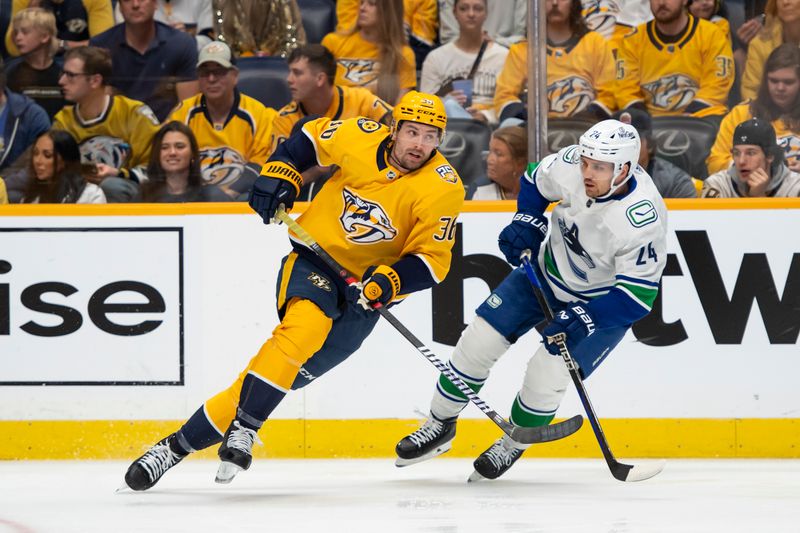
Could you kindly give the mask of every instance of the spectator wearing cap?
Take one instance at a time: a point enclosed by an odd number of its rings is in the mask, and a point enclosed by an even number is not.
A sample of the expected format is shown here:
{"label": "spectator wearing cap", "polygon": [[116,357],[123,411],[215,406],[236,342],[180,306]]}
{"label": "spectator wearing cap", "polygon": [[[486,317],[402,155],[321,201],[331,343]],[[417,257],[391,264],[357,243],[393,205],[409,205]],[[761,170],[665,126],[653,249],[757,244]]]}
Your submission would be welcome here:
{"label": "spectator wearing cap", "polygon": [[613,117],[624,123],[631,124],[638,132],[640,136],[640,153],[638,163],[651,177],[658,191],[663,198],[697,198],[697,191],[690,175],[684,170],[665,159],[656,155],[656,143],[653,137],[651,117],[647,112],[636,108],[626,110],[615,113]]}
{"label": "spectator wearing cap", "polygon": [[112,86],[124,95],[148,104],[159,120],[163,120],[178,102],[198,92],[196,66],[198,53],[195,39],[190,35],[154,20],[158,0],[120,0],[119,5],[124,21],[90,40],[91,45],[108,49],[113,57]]}
{"label": "spectator wearing cap", "polygon": [[784,164],[783,152],[777,143],[775,131],[768,121],[756,117],[738,125],[734,131],[732,152],[733,162],[731,166],[708,177],[703,184],[701,196],[707,198],[768,197],[800,197],[800,174],[792,171]]}
{"label": "spectator wearing cap", "polygon": [[204,46],[200,52],[197,64],[200,92],[180,102],[170,115],[169,119],[186,124],[192,131],[197,140],[200,152],[200,166],[205,183],[218,186],[233,199],[244,199],[260,171],[260,166],[266,161],[269,154],[273,120],[277,114],[275,110],[244,94],[237,89],[238,73],[234,58],[228,45],[217,40]]}
{"label": "spectator wearing cap", "polygon": [[0,59],[0,173],[18,159],[35,141],[39,135],[50,129],[50,121],[45,111],[29,97],[13,92],[7,88],[5,70],[2,59]]}

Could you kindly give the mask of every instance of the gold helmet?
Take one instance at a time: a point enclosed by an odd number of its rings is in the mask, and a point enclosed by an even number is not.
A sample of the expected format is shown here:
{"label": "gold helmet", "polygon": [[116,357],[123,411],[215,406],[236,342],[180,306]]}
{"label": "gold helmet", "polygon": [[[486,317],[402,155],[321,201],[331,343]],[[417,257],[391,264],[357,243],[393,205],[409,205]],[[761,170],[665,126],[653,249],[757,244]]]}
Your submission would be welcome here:
{"label": "gold helmet", "polygon": [[400,100],[394,108],[392,114],[393,118],[392,133],[395,133],[401,121],[409,121],[416,122],[433,126],[439,129],[443,138],[447,122],[445,107],[440,98],[435,95],[412,90],[405,94]]}

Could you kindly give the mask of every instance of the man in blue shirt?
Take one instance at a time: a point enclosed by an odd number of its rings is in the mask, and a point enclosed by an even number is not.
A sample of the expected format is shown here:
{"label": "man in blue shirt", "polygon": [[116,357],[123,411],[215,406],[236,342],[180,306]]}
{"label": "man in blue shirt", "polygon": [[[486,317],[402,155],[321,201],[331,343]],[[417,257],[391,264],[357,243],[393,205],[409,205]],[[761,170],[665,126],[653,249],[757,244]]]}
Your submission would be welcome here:
{"label": "man in blue shirt", "polygon": [[113,68],[111,84],[124,95],[146,103],[161,121],[165,119],[172,108],[179,102],[199,92],[196,73],[197,51],[195,40],[187,34],[155,21],[154,16],[157,6],[157,0],[119,0],[119,6],[124,22],[90,39],[90,45],[109,49],[113,58]]}

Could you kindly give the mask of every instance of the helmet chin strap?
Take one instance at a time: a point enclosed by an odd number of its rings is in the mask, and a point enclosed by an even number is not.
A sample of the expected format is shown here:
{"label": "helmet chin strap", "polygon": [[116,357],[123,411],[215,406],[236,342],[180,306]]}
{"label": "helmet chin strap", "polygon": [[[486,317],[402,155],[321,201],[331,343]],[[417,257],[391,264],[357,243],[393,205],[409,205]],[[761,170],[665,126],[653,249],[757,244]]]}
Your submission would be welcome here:
{"label": "helmet chin strap", "polygon": [[628,163],[622,164],[623,168],[626,164],[629,166],[629,170],[625,178],[619,183],[615,185],[613,182],[617,179],[618,174],[612,179],[612,183],[609,190],[606,194],[599,196],[594,199],[599,200],[604,200],[609,198],[615,194],[618,189],[628,182],[633,175],[633,166]]}

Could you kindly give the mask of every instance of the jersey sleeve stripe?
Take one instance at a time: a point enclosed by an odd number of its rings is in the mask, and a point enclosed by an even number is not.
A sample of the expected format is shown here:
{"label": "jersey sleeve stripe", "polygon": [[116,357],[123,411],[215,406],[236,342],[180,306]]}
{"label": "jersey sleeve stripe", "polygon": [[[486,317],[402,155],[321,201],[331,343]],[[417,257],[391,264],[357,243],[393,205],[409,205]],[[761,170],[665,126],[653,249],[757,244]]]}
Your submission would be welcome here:
{"label": "jersey sleeve stripe", "polygon": [[618,274],[615,276],[617,280],[619,280],[635,284],[645,285],[645,286],[658,288],[660,283],[647,280]]}
{"label": "jersey sleeve stripe", "polygon": [[658,289],[649,289],[634,285],[622,283],[617,283],[616,287],[626,294],[630,298],[649,312],[652,309],[652,305],[658,293]]}

